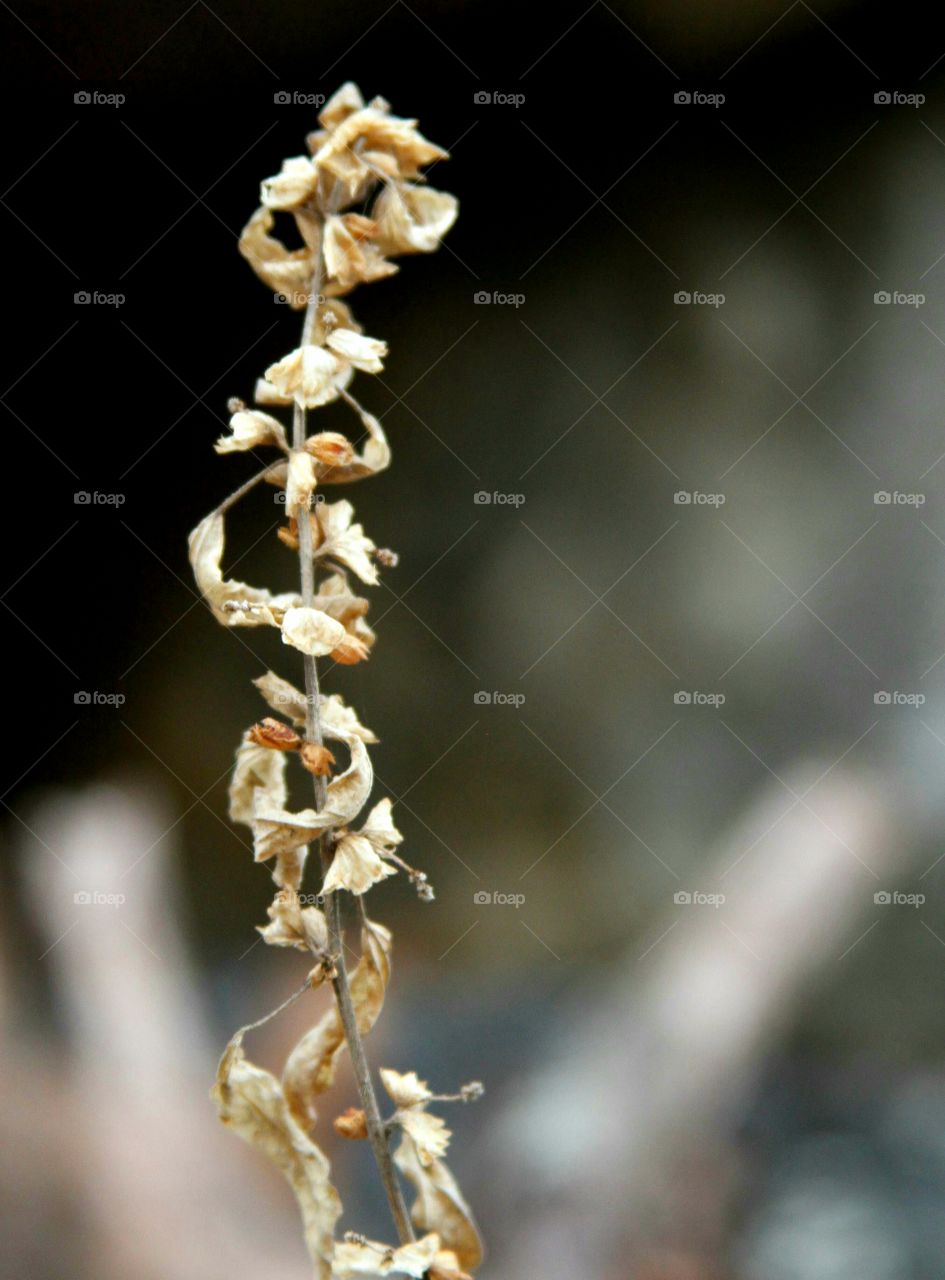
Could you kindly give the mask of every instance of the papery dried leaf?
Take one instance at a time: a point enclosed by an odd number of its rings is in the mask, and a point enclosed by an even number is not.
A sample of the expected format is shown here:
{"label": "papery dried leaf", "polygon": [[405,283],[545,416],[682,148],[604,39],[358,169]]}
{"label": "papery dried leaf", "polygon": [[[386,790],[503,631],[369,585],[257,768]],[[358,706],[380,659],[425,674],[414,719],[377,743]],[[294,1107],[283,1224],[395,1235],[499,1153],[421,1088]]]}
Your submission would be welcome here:
{"label": "papery dried leaf", "polygon": [[278,619],[285,610],[299,604],[301,599],[296,592],[273,596],[267,589],[255,588],[235,580],[224,580],[221,563],[225,542],[224,515],[217,510],[203,519],[189,535],[189,557],[198,588],[209,605],[218,621],[227,626],[243,625],[247,626],[278,625]]}
{"label": "papery dried leaf", "polygon": [[327,614],[315,608],[295,607],[286,611],[282,624],[282,634],[283,642],[310,656],[323,656],[329,654],[341,641],[345,634],[345,627],[333,619]]}
{"label": "papery dried leaf", "polygon": [[261,446],[274,446],[287,451],[288,443],[283,425],[275,418],[258,410],[242,409],[232,414],[229,424],[231,435],[219,437],[214,447],[218,454],[224,454],[247,451]]}
{"label": "papery dried leaf", "polygon": [[[316,1026],[302,1037],[288,1058],[283,1075],[283,1085],[289,1106],[297,1122],[307,1129],[314,1124],[317,1117],[315,1101],[333,1083],[338,1057],[345,1045],[344,1030],[336,1007],[331,1007]],[[349,976],[350,991],[359,1032],[365,1036],[374,1025],[381,1012],[390,978],[391,932],[383,926],[366,919],[362,931],[362,952],[359,962]]]}
{"label": "papery dried leaf", "polygon": [[348,466],[355,460],[354,448],[345,436],[335,432],[320,432],[305,441],[304,447],[323,468],[330,468],[338,466]]}
{"label": "papery dried leaf", "polygon": [[267,944],[280,947],[290,947],[305,951],[309,949],[308,944],[303,928],[300,905],[297,892],[292,889],[283,888],[278,891],[267,910],[270,923],[265,926],[257,926],[257,930]]}
{"label": "papery dried leaf", "polygon": [[383,341],[369,337],[350,328],[336,328],[326,336],[326,344],[335,354],[354,367],[366,373],[377,373],[383,370],[382,360],[388,353],[387,344]]}
{"label": "papery dried leaf", "polygon": [[342,465],[334,465],[321,473],[319,479],[320,484],[337,484],[353,482],[376,474],[384,470],[390,465],[391,455],[387,439],[379,420],[356,404],[349,397],[349,402],[358,414],[367,432],[367,437],[361,453],[355,456],[350,463]]}
{"label": "papery dried leaf", "polygon": [[448,158],[448,153],[423,137],[416,128],[416,121],[396,117],[374,107],[367,107],[350,114],[334,128],[313,158],[316,168],[332,174],[343,186],[347,195],[353,199],[363,187],[369,170],[356,151],[385,153],[395,161],[398,175],[402,178],[415,178],[422,167],[435,161]]}
{"label": "papery dried leaf", "polygon": [[264,180],[261,185],[260,203],[268,208],[278,210],[290,210],[306,202],[314,193],[317,185],[318,175],[310,157],[301,156],[286,159],[279,174]]}
{"label": "papery dried leaf", "polygon": [[[313,605],[344,625],[346,631],[370,648],[376,639],[375,634],[364,620],[370,606],[366,599],[353,593],[345,576],[340,573],[331,575],[323,580],[313,601]],[[325,539],[320,527],[320,543]]]}
{"label": "papery dried leaf", "polygon": [[455,196],[426,187],[403,184],[389,184],[381,191],[373,208],[373,216],[377,223],[376,243],[381,253],[393,255],[435,251],[439,246],[442,238],[452,226],[458,214],[458,202]]}
{"label": "papery dried leaf", "polygon": [[364,533],[360,523],[351,524],[355,509],[346,499],[333,503],[320,503],[315,514],[323,532],[323,539],[317,553],[319,557],[333,559],[351,569],[361,580],[370,585],[376,585],[379,577],[372,559],[376,546]]}
{"label": "papery dried leaf", "polygon": [[315,252],[309,247],[291,251],[279,240],[270,234],[274,224],[274,216],[270,209],[261,206],[252,216],[241,234],[238,246],[240,252],[263,282],[278,295],[282,295],[293,310],[304,309],[308,303],[315,266]]}
{"label": "papery dried leaf", "polygon": [[341,1242],[336,1245],[334,1259],[334,1270],[337,1280],[346,1280],[354,1276],[374,1276],[405,1275],[422,1280],[433,1264],[440,1249],[440,1241],[434,1233],[422,1239],[396,1248],[371,1241],[353,1240]]}
{"label": "papery dried leaf", "polygon": [[334,1226],[341,1213],[341,1202],[329,1176],[329,1161],[294,1120],[279,1082],[271,1074],[247,1060],[242,1050],[242,1029],[229,1043],[218,1068],[217,1079],[211,1094],[222,1122],[270,1159],[282,1173],[294,1191],[302,1214],[306,1244],[313,1262],[315,1280],[332,1280],[334,1253]]}
{"label": "papery dried leaf", "polygon": [[483,1250],[481,1239],[470,1209],[449,1169],[442,1160],[435,1159],[426,1167],[421,1160],[414,1141],[405,1131],[394,1155],[394,1163],[416,1190],[417,1197],[411,1211],[412,1221],[419,1232],[434,1231],[439,1234],[444,1249],[454,1252],[461,1266],[472,1271],[482,1262]]}
{"label": "papery dried leaf", "polygon": [[257,794],[272,807],[280,808],[286,803],[287,791],[285,778],[286,758],[284,754],[258,745],[252,740],[251,731],[246,731],[236,754],[236,761],[229,788],[229,814],[231,821],[252,827]]}

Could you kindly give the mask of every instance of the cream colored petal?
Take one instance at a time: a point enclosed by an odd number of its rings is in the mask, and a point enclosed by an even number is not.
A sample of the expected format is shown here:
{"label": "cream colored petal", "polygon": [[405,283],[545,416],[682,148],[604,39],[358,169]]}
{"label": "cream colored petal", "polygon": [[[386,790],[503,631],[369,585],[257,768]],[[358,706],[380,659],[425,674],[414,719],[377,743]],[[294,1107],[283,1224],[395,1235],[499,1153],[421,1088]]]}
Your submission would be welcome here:
{"label": "cream colored petal", "polygon": [[423,1279],[433,1264],[440,1249],[440,1241],[434,1233],[420,1240],[396,1248],[371,1241],[362,1242],[344,1241],[336,1244],[333,1264],[336,1280],[345,1280],[357,1276],[378,1276],[403,1275]]}
{"label": "cream colored petal", "polygon": [[260,203],[269,209],[282,210],[290,210],[306,202],[314,193],[317,183],[317,174],[310,158],[305,155],[286,159],[279,174],[264,180],[261,185]]}
{"label": "cream colored petal", "polygon": [[417,1197],[411,1211],[412,1221],[419,1232],[435,1232],[439,1235],[444,1249],[453,1251],[464,1270],[473,1271],[483,1259],[482,1242],[471,1211],[449,1169],[441,1159],[434,1159],[427,1167],[421,1160],[412,1136],[405,1132],[394,1156],[395,1164],[415,1189]]}
{"label": "cream colored petal", "polygon": [[314,1268],[314,1280],[331,1280],[334,1256],[334,1226],[341,1213],[341,1202],[330,1179],[328,1159],[294,1120],[279,1082],[270,1073],[246,1060],[241,1044],[244,1032],[240,1031],[230,1042],[220,1062],[216,1082],[211,1094],[221,1121],[268,1158],[279,1169],[294,1191],[303,1219],[305,1240]]}
{"label": "cream colored petal", "polygon": [[314,460],[309,453],[301,450],[290,451],[286,489],[286,510],[288,516],[298,516],[300,511],[308,511],[310,504],[310,500],[317,484],[317,480]]}
{"label": "cream colored petal", "polygon": [[372,808],[359,833],[367,838],[379,852],[396,847],[403,841],[403,837],[394,824],[392,816],[392,800],[385,798]]}
{"label": "cream colored petal", "polygon": [[383,189],[376,201],[372,213],[378,227],[376,242],[382,253],[392,255],[435,251],[457,218],[458,202],[455,196],[426,187],[401,184],[390,184]]}
{"label": "cream colored petal", "polygon": [[318,116],[319,122],[324,129],[333,129],[352,113],[364,107],[364,100],[358,87],[354,82],[348,81],[343,84],[329,99]]}
{"label": "cream colored petal", "polygon": [[382,360],[388,353],[387,344],[381,340],[374,339],[349,329],[338,328],[331,332],[326,339],[326,345],[332,350],[357,368],[365,372],[376,373],[383,370]]}
{"label": "cream colored petal", "polygon": [[346,290],[359,283],[370,282],[395,274],[399,269],[396,264],[387,261],[372,240],[356,236],[349,227],[351,214],[328,217],[324,230],[324,251],[326,268],[329,276],[337,281]]}
{"label": "cream colored petal", "polygon": [[293,397],[296,403],[306,408],[318,407],[338,398],[338,377],[343,371],[337,356],[323,347],[310,344],[295,350],[266,370],[265,378],[281,395]]}
{"label": "cream colored petal", "polygon": [[340,174],[348,174],[354,154],[353,150],[359,143],[362,150],[386,152],[396,160],[399,176],[403,178],[415,178],[420,168],[434,161],[448,158],[448,153],[423,137],[416,128],[416,121],[392,116],[378,108],[366,107],[347,116],[331,133],[314,157],[316,167]]}
{"label": "cream colored petal", "polygon": [[282,634],[283,642],[310,656],[326,656],[341,642],[345,634],[345,628],[325,613],[313,608],[297,607],[286,611],[282,624]]}
{"label": "cream colored petal", "polygon": [[275,406],[291,406],[294,402],[293,397],[282,393],[272,384],[260,377],[256,382],[254,390],[254,399],[257,404],[263,404]]}
{"label": "cream colored petal", "polygon": [[275,418],[257,410],[240,410],[232,415],[229,424],[231,435],[220,437],[214,447],[217,454],[225,454],[250,450],[257,447],[271,445],[287,451],[288,445],[283,425]]}
{"label": "cream colored petal", "polygon": [[333,503],[323,503],[318,506],[316,515],[323,534],[323,540],[316,553],[317,557],[335,560],[348,567],[363,581],[370,585],[375,585],[379,579],[372,557],[376,546],[364,533],[361,524],[352,524],[354,509],[346,499]]}
{"label": "cream colored petal", "polygon": [[421,1106],[428,1102],[433,1096],[425,1081],[421,1081],[415,1071],[403,1074],[389,1068],[381,1068],[380,1075],[385,1089],[398,1109]]}
{"label": "cream colored petal", "polygon": [[412,1139],[421,1165],[426,1169],[445,1155],[452,1135],[441,1118],[421,1110],[402,1110],[397,1113],[397,1119],[405,1133]]}
{"label": "cream colored petal", "polygon": [[322,892],[326,894],[342,888],[355,895],[364,894],[375,884],[387,877],[396,874],[396,869],[381,859],[371,843],[358,834],[349,834],[341,839],[335,847],[333,860],[322,885]]}
{"label": "cream colored petal", "polygon": [[267,910],[270,923],[265,926],[257,926],[257,930],[267,944],[280,947],[290,947],[307,951],[308,945],[303,929],[302,914],[296,891],[282,888],[278,891]]}
{"label": "cream colored petal", "polygon": [[[296,1121],[307,1130],[317,1119],[316,1100],[333,1082],[338,1059],[345,1046],[344,1030],[336,1007],[332,1006],[318,1023],[302,1037],[289,1056],[283,1075],[283,1085],[289,1106]],[[350,988],[358,1029],[363,1036],[370,1032],[381,1012],[390,978],[391,932],[383,926],[366,920],[362,933],[362,952],[360,960],[350,975]]]}

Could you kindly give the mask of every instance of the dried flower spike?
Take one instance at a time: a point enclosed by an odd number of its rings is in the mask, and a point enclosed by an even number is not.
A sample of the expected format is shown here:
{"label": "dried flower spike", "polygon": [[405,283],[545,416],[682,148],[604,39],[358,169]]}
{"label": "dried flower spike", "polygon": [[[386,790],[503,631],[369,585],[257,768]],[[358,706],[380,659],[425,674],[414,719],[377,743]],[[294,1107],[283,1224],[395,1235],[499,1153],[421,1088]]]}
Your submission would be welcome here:
{"label": "dried flower spike", "polygon": [[[304,316],[300,336],[256,381],[255,407],[231,397],[229,430],[214,446],[220,456],[272,449],[275,459],[231,494],[190,534],[190,557],[198,587],[221,625],[276,627],[284,645],[301,655],[304,692],[271,671],[255,682],[272,712],[243,735],[230,788],[230,817],[252,829],[255,861],[270,864],[276,892],[260,934],[268,945],[304,951],[315,964],[291,1002],[322,981],[332,985],[335,1003],[289,1054],[281,1081],[245,1059],[242,1028],[225,1049],[212,1094],[222,1120],[276,1163],[297,1194],[316,1280],[395,1273],[441,1280],[466,1280],[483,1256],[475,1221],[443,1159],[451,1136],[443,1121],[425,1110],[434,1097],[415,1073],[381,1072],[397,1110],[389,1125],[382,1120],[362,1041],[379,1017],[390,980],[391,934],[364,912],[364,896],[375,886],[403,871],[424,901],[434,897],[426,875],[402,860],[390,799],[381,799],[360,819],[374,785],[368,746],[378,740],[338,695],[321,695],[316,659],[346,665],[366,660],[375,639],[357,583],[376,585],[379,568],[395,568],[398,556],[367,537],[348,500],[325,501],[321,489],[374,477],[390,465],[390,449],[380,420],[361,406],[349,389],[357,374],[377,375],[389,355],[386,340],[365,335],[343,298],[358,285],[387,278],[399,271],[393,257],[435,251],[458,214],[456,198],[427,186],[422,169],[449,156],[419,132],[416,121],[395,116],[381,97],[367,103],[349,82],[327,102],[308,141],[308,154],[291,157],[261,185],[260,205],[243,229],[238,249],[265,285]],[[370,1143],[400,1242],[395,1248],[349,1232],[338,1242],[334,1229],[341,1210],[327,1158],[311,1137],[317,1101],[333,1082],[338,1056],[348,1050],[360,1101],[333,1121],[337,1135]],[[224,577],[225,513],[263,480],[284,490],[286,523],[276,531],[279,541],[299,556],[299,590],[278,594]],[[308,433],[308,412],[338,402],[348,407],[360,436],[355,442],[333,429]],[[362,922],[360,959],[349,974],[340,901],[344,893],[359,899]],[[288,772],[294,755],[313,786],[313,808],[290,808]],[[302,247],[291,248],[275,235],[276,216],[294,221]],[[349,761],[340,771],[325,739],[340,743]],[[307,871],[315,876],[317,907],[302,890]],[[417,1199],[408,1213],[401,1176],[413,1187]],[[483,1090],[474,1082],[455,1096],[469,1102]]]}

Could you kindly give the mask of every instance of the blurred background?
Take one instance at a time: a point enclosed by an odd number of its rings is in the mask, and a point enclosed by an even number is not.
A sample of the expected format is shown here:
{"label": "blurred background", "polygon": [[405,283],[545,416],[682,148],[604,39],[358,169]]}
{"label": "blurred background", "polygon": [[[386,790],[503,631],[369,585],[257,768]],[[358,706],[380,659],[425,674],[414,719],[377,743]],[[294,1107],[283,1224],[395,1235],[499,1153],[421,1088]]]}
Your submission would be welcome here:
{"label": "blurred background", "polygon": [[[417,1070],[440,1091],[482,1078],[486,1100],[453,1116],[452,1164],[491,1246],[483,1276],[654,1280],[926,1280],[945,1275],[945,296],[945,50],[925,9],[848,3],[504,5],[393,1],[343,6],[215,0],[84,7],[3,2],[6,516],[3,586],[8,716],[0,928],[0,1211],[4,1276],[205,1280],[308,1273],[294,1202],[275,1172],[218,1125],[206,1096],[225,1039],[297,988],[305,960],[258,943],[272,884],[225,813],[233,748],[263,707],[250,681],[269,667],[296,680],[294,656],[266,629],[224,633],[193,593],[185,535],[256,463],[213,455],[228,401],[295,344],[298,319],[255,279],[235,248],[263,178],[301,150],[318,110],[307,100],[353,78],[453,152],[431,181],[459,195],[462,215],[443,249],[352,298],[365,331],[391,344],[385,373],[354,388],[391,436],[394,468],[349,492],[369,534],[401,555],[372,597],[378,644],[369,663],[329,677],[377,733],[377,796],[393,796],[408,860],[427,869],[438,896],[428,908],[398,879],[372,891],[370,912],[395,930],[395,982],[368,1048],[373,1063]],[[287,590],[295,566],[274,536],[280,510],[265,491],[229,520],[229,561],[247,581]],[[328,1121],[355,1100],[342,1071],[321,1126],[352,1228],[390,1238],[367,1151],[335,1141]],[[313,996],[255,1035],[250,1054],[274,1070],[321,1007]]]}

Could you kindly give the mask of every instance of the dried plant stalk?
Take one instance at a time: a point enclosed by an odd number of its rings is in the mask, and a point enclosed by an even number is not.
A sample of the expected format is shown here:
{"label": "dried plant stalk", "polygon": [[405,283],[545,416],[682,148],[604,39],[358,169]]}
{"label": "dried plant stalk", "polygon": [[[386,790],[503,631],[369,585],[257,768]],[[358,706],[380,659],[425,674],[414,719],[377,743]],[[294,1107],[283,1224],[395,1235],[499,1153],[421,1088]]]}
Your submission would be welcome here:
{"label": "dried plant stalk", "polygon": [[[396,851],[402,840],[386,798],[373,806],[357,830],[350,829],[369,800],[374,778],[367,746],[377,740],[339,696],[321,694],[316,658],[347,665],[366,660],[375,639],[357,583],[376,584],[379,567],[397,562],[368,539],[347,500],[324,501],[323,489],[373,476],[390,465],[390,449],[381,424],[348,390],[355,372],[381,372],[388,346],[363,334],[343,299],[358,285],[395,274],[394,256],[435,250],[457,216],[456,198],[427,186],[422,169],[449,156],[419,133],[415,121],[394,117],[382,98],[366,103],[350,82],[326,103],[305,155],[291,158],[262,185],[261,205],[242,232],[239,250],[264,282],[303,315],[300,344],[256,382],[255,407],[231,400],[230,432],[215,444],[220,455],[274,447],[280,456],[234,491],[190,534],[190,557],[198,586],[218,621],[225,626],[272,626],[303,656],[304,692],[270,671],[255,682],[272,712],[243,735],[230,788],[230,817],[252,829],[256,861],[271,863],[276,893],[261,933],[268,945],[300,949],[316,961],[305,987],[330,983],[335,1004],[290,1053],[281,1082],[246,1059],[241,1042],[251,1026],[236,1032],[223,1055],[212,1094],[222,1120],[276,1163],[296,1192],[317,1280],[396,1273],[439,1280],[463,1280],[482,1260],[482,1247],[472,1215],[443,1159],[451,1136],[442,1120],[426,1111],[430,1102],[473,1101],[483,1090],[474,1082],[453,1095],[434,1095],[415,1074],[383,1069],[380,1076],[395,1108],[387,1119],[382,1116],[362,1041],[381,1013],[391,974],[391,931],[367,917],[364,895],[383,880],[403,871],[427,902],[434,896],[425,874],[409,866]],[[335,1225],[342,1211],[326,1156],[313,1139],[317,1100],[333,1083],[338,1057],[348,1050],[360,1102],[337,1117],[334,1128],[340,1138],[369,1141],[390,1206],[399,1245],[380,1244],[351,1233],[336,1242]],[[280,486],[287,512],[278,539],[298,555],[300,589],[278,595],[224,577],[225,513],[263,481]],[[340,400],[354,412],[363,431],[357,445],[336,432],[309,433],[308,412]],[[286,770],[293,755],[312,779],[313,808],[290,809]],[[345,919],[354,901],[361,919],[361,955],[350,975],[345,962]],[[301,894],[309,850],[316,846],[321,906],[304,906]],[[273,235],[277,212],[293,217],[302,245],[292,250]],[[268,408],[292,406],[291,436]],[[409,1214],[398,1170],[417,1193]],[[331,744],[341,744],[350,762],[340,771]]]}

